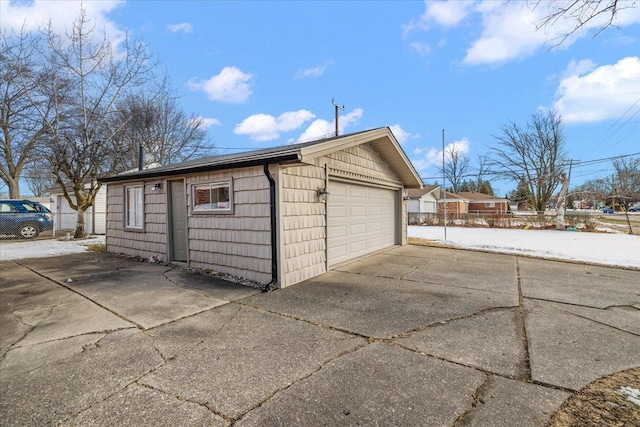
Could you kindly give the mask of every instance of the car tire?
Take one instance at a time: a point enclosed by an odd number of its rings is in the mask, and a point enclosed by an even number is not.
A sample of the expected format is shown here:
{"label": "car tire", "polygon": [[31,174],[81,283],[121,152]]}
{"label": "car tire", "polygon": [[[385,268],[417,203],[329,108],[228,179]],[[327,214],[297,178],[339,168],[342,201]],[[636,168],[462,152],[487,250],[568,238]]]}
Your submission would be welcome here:
{"label": "car tire", "polygon": [[26,239],[32,239],[38,236],[38,235],[40,231],[38,226],[33,224],[24,224],[19,228],[18,233],[17,233],[19,237]]}

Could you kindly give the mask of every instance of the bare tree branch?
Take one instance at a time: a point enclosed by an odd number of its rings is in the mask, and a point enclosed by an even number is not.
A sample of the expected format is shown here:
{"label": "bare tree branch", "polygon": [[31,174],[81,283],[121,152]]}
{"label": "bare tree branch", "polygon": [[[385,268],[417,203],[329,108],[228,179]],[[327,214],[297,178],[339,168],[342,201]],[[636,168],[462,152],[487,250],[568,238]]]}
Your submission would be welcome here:
{"label": "bare tree branch", "polygon": [[562,125],[560,116],[552,110],[545,113],[540,113],[533,115],[531,121],[524,127],[512,122],[502,127],[501,134],[495,136],[499,146],[492,148],[493,156],[491,162],[494,170],[503,176],[511,179],[516,182],[523,180],[527,184],[533,207],[539,212],[544,211],[559,182],[560,175],[564,170],[564,138],[562,134]]}
{"label": "bare tree branch", "polygon": [[609,27],[616,27],[616,19],[620,12],[626,9],[638,7],[638,2],[627,0],[565,0],[559,1],[537,0],[528,0],[529,6],[535,9],[544,9],[544,16],[537,24],[538,29],[547,28],[553,26],[562,25],[567,27],[567,31],[554,41],[553,46],[556,47],[563,44],[570,36],[583,29],[589,27],[596,27],[595,37]]}

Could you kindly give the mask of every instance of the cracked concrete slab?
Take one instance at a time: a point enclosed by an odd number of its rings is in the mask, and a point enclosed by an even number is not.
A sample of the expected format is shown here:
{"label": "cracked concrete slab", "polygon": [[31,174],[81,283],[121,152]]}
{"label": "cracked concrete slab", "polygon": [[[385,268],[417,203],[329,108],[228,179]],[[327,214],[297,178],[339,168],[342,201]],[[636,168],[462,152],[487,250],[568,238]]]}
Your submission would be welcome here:
{"label": "cracked concrete slab", "polygon": [[144,332],[153,340],[155,346],[165,359],[172,359],[179,354],[187,352],[208,340],[217,340],[222,338],[221,332],[235,321],[235,319],[243,308],[243,306],[236,304],[232,304],[227,307],[194,316],[156,328]]}
{"label": "cracked concrete slab", "polygon": [[640,308],[636,308],[632,306],[614,306],[603,309],[579,306],[569,304],[546,302],[545,303],[560,310],[563,310],[604,324],[640,336]]}
{"label": "cracked concrete slab", "polygon": [[600,377],[640,365],[640,337],[575,315],[559,309],[554,305],[537,301],[533,302],[525,301],[525,314],[529,344],[530,363],[533,381],[557,386],[573,390],[578,390]]}
{"label": "cracked concrete slab", "polygon": [[[267,399],[274,393],[311,374],[329,361],[364,344],[366,340],[340,332],[256,310],[249,307],[242,307],[230,320],[225,314],[238,308],[228,305],[197,316],[202,325],[218,325],[218,333],[186,352],[180,353],[160,368],[141,379],[140,383],[174,396],[180,396],[187,400],[205,405],[216,413],[235,419]],[[156,330],[155,342],[161,343],[163,339],[163,326]],[[220,325],[220,318],[229,323]]]}
{"label": "cracked concrete slab", "polygon": [[0,365],[0,379],[39,368],[45,365],[57,362],[83,352],[86,346],[90,346],[105,336],[105,333],[92,333],[53,341],[16,348],[8,351]]}
{"label": "cracked concrete slab", "polygon": [[[416,425],[501,425],[544,424],[548,413],[567,393],[557,388],[575,389],[612,372],[640,365],[636,294],[640,272],[545,261],[450,249],[409,246],[393,249],[285,289],[258,295],[257,290],[218,282],[216,278],[106,254],[88,253],[56,258],[0,263],[0,424],[14,425],[97,424],[161,424],[169,418],[173,424],[227,424],[279,422],[327,425],[323,415],[342,424],[389,425],[409,418]],[[81,327],[86,320],[72,315],[76,296],[100,311],[115,301],[114,317],[124,307],[142,314],[184,304],[178,311],[160,314],[170,321],[160,324],[153,318],[148,329],[93,330],[69,337],[68,322],[48,324],[46,315],[33,309],[62,310]],[[509,380],[507,376],[523,377],[514,360],[521,360],[523,345],[518,330],[527,337],[534,382]],[[29,333],[34,326],[20,321],[26,320],[61,338],[9,347]],[[225,300],[225,304],[194,314],[198,303]],[[515,272],[520,263],[524,292],[524,316]],[[525,327],[514,319],[515,312],[521,314]],[[593,308],[602,297],[605,309]],[[537,301],[536,296],[551,298],[552,302]],[[407,402],[420,402],[423,406],[409,406]]]}
{"label": "cracked concrete slab", "polygon": [[151,370],[161,365],[164,361],[153,347],[148,337],[138,333],[113,344],[95,348],[57,362],[48,364],[37,369],[0,379],[0,388],[4,396],[0,400],[0,418],[9,425],[55,425],[68,419],[119,391]]}
{"label": "cracked concrete slab", "polygon": [[398,348],[379,343],[374,343],[324,365],[321,370],[275,395],[267,402],[250,412],[234,425],[239,426],[291,425],[306,426],[347,425],[420,426],[452,425],[456,418],[471,405],[473,392],[483,383],[485,375],[477,371]]}
{"label": "cracked concrete slab", "polygon": [[340,267],[336,270],[350,273],[389,278],[400,279],[408,273],[424,264],[430,263],[429,261],[415,257],[405,257],[394,255],[390,251],[381,253],[368,257],[357,262],[350,263]]}
{"label": "cracked concrete slab", "polygon": [[[3,332],[0,337],[0,345],[4,352],[17,346],[26,346],[75,336],[134,327],[135,325],[122,319],[71,291],[34,273],[28,269],[14,263],[11,267],[1,272],[0,280],[3,284],[0,288],[0,318],[3,322]],[[4,281],[5,276],[11,276],[10,280]]]}
{"label": "cracked concrete slab", "polygon": [[522,333],[522,321],[519,311],[515,309],[498,309],[485,311],[460,319],[435,324],[424,329],[397,338],[393,341],[405,347],[411,348],[453,362],[506,376],[523,380],[527,378],[528,373],[525,347],[526,343]]}
{"label": "cracked concrete slab", "polygon": [[640,289],[638,285],[638,272],[616,268],[610,268],[539,260],[535,259],[519,259],[519,268],[521,280],[522,293],[524,297],[557,302],[600,308],[619,305],[631,305],[640,303]]}
{"label": "cracked concrete slab", "polygon": [[514,256],[504,255],[498,256],[488,264],[481,253],[465,251],[454,251],[447,257],[442,254],[440,249],[440,255],[429,263],[415,269],[403,276],[404,279],[456,287],[512,294],[516,296],[518,292],[517,283],[517,274]]}
{"label": "cracked concrete slab", "polygon": [[[187,427],[192,426],[224,426],[229,425],[224,419],[214,414],[205,407],[149,388],[140,386],[136,384],[132,384],[121,391],[81,413],[65,425],[70,427],[74,426],[83,427],[88,425],[95,426],[147,426],[158,425]],[[162,414],[160,422],[158,414]]]}
{"label": "cracked concrete slab", "polygon": [[[229,300],[207,296],[202,290],[205,279],[199,278],[199,290],[189,289],[184,275],[174,274],[166,275],[174,268],[128,260],[126,264],[120,263],[122,270],[108,268],[104,269],[90,259],[83,261],[83,253],[61,257],[47,258],[48,265],[38,267],[43,273],[115,313],[143,328],[147,329],[226,304]],[[238,291],[241,285],[232,286],[224,281],[228,296],[247,295],[258,290]],[[219,280],[209,277],[210,287],[215,288]],[[219,289],[216,295],[221,296],[225,294],[225,289]],[[33,265],[33,260],[26,260],[25,265]],[[118,260],[109,260],[113,265]]]}
{"label": "cracked concrete slab", "polygon": [[424,325],[464,316],[489,308],[518,306],[518,294],[498,293],[386,278],[375,277],[338,271],[331,271],[327,273],[294,286],[280,290],[271,294],[254,296],[244,300],[243,303],[278,313],[283,313],[347,331],[377,338],[387,338],[410,331]]}
{"label": "cracked concrete slab", "polygon": [[553,414],[567,398],[572,394],[568,392],[491,375],[478,391],[476,398],[476,406],[454,424],[458,427],[490,426],[495,427],[536,427],[546,425]]}
{"label": "cracked concrete slab", "polygon": [[262,290],[241,285],[216,278],[211,276],[199,274],[180,268],[175,268],[165,273],[165,275],[170,281],[183,288],[199,292],[210,298],[228,301],[236,301],[253,295],[260,294]]}

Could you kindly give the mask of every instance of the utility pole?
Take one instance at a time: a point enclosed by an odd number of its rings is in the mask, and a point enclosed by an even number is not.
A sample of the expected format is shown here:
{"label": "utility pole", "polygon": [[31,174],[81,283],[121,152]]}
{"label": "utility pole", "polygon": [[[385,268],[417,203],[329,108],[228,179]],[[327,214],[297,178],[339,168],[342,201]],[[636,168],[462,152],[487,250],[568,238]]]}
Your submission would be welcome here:
{"label": "utility pole", "polygon": [[344,110],[344,105],[341,106],[335,102],[335,101],[332,97],[332,104],[334,105],[335,109],[335,136],[337,137],[339,133],[338,118],[338,111],[340,110]]}
{"label": "utility pole", "polygon": [[447,241],[447,219],[446,184],[445,161],[445,131],[443,128],[442,133],[442,160],[443,180],[444,190],[443,188],[444,200],[443,208],[444,216],[444,240]]}

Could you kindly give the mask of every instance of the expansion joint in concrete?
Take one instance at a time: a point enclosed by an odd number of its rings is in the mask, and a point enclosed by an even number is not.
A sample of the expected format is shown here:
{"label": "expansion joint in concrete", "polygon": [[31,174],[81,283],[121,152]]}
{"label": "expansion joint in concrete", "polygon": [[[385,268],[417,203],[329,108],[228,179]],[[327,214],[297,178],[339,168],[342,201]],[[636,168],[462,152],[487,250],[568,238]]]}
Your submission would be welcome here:
{"label": "expansion joint in concrete", "polygon": [[309,373],[294,380],[285,386],[276,390],[260,402],[235,419],[234,421],[240,421],[242,418],[256,409],[261,407],[268,403],[273,398],[277,395],[299,383],[308,379],[320,371],[329,364],[345,356],[356,352],[371,343],[373,341],[367,341],[351,349],[344,351],[325,361],[315,369]]}
{"label": "expansion joint in concrete", "polygon": [[505,311],[512,310],[518,306],[498,306],[496,307],[491,307],[479,310],[466,315],[453,317],[443,320],[437,321],[423,325],[418,326],[410,330],[399,333],[388,338],[389,339],[393,339],[405,337],[412,333],[417,332],[423,331],[430,328],[434,327],[443,326],[448,324],[452,322],[470,318],[486,313],[501,311]]}
{"label": "expansion joint in concrete", "polygon": [[455,427],[464,426],[466,423],[465,419],[475,412],[479,403],[483,403],[482,398],[487,387],[490,381],[491,377],[490,375],[485,375],[485,379],[482,384],[478,387],[472,395],[472,399],[471,406],[464,412],[458,416],[453,425]]}
{"label": "expansion joint in concrete", "polygon": [[515,259],[516,267],[516,275],[518,294],[519,305],[517,310],[518,312],[518,335],[522,342],[522,346],[524,354],[524,359],[523,361],[525,373],[525,381],[532,381],[532,374],[528,339],[526,323],[526,316],[523,303],[524,303],[524,299],[522,291],[522,285],[520,268],[519,263],[519,259],[516,255]]}
{"label": "expansion joint in concrete", "polygon": [[31,271],[37,275],[51,282],[56,284],[81,297],[102,308],[117,317],[125,321],[133,324],[140,329],[144,329],[143,326],[129,319],[114,311],[95,300],[77,291],[65,284],[43,274],[35,270],[28,266],[17,261],[13,261],[17,264]]}
{"label": "expansion joint in concrete", "polygon": [[357,337],[368,339],[375,338],[370,336],[357,332],[346,329],[336,327],[317,322],[311,321],[311,320],[281,312],[271,310],[260,307],[247,304],[240,301],[232,301],[231,303],[257,310],[263,312],[302,322],[315,326],[334,331],[342,332]]}
{"label": "expansion joint in concrete", "polygon": [[217,411],[208,406],[206,402],[202,402],[181,396],[176,396],[156,387],[154,387],[148,384],[138,382],[137,385],[144,388],[166,395],[179,401],[190,403],[199,406],[208,411],[212,414],[223,419],[227,422],[231,424],[235,421],[233,418],[226,414]]}

